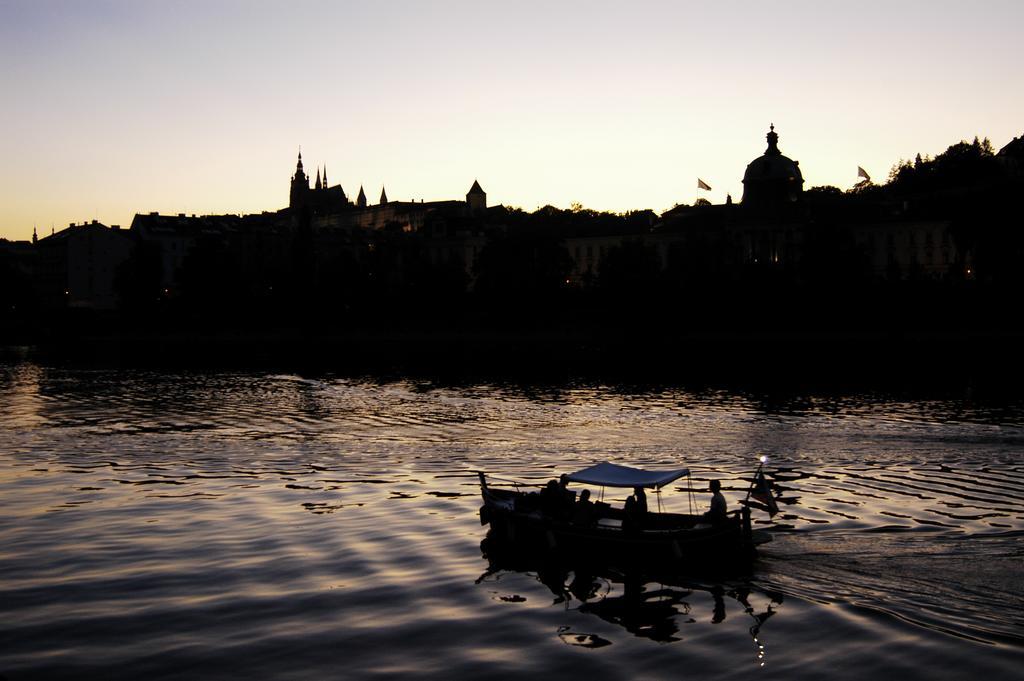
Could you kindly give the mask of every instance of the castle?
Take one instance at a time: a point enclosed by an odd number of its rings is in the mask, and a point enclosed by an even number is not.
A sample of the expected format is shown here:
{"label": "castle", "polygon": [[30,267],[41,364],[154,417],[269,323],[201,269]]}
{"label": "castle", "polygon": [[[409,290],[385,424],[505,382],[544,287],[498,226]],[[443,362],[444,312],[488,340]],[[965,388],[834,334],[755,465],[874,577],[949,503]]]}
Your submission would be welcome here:
{"label": "castle", "polygon": [[[525,233],[557,243],[569,262],[564,284],[586,288],[596,282],[610,253],[625,247],[645,249],[661,272],[684,272],[691,281],[738,281],[755,271],[800,279],[809,268],[834,268],[840,263],[859,277],[875,280],[973,278],[971,243],[955,239],[951,217],[909,209],[906,202],[878,199],[849,203],[854,198],[832,187],[806,192],[799,163],[782,154],[778,135],[773,124],[766,135],[767,149],[745,167],[741,204],[678,206],[659,215],[647,210],[623,216],[582,211],[609,219],[584,220],[549,206],[532,214],[487,204],[487,194],[475,180],[463,200],[428,201],[390,201],[383,186],[378,203],[370,204],[362,186],[353,202],[340,185],[330,185],[326,166],[317,169],[313,183],[306,172],[300,151],[289,185],[288,207],[255,215],[174,215],[137,214],[127,231],[96,224],[75,225],[30,244],[0,244],[0,252],[35,281],[36,298],[48,307],[112,308],[118,303],[113,281],[118,274],[148,268],[161,296],[170,299],[181,294],[186,276],[196,277],[196,267],[220,267],[251,291],[273,291],[290,271],[333,272],[392,253],[389,277],[408,277],[412,267],[445,267],[462,272],[469,287],[474,283],[480,253],[487,247],[501,248],[502,237],[529,226]],[[1016,140],[994,156],[1019,177],[1020,143]]]}
{"label": "castle", "polygon": [[[379,202],[376,206],[369,205],[364,189],[361,185],[355,203],[350,201],[341,185],[329,186],[326,165],[317,169],[315,184],[311,187],[309,177],[305,172],[300,149],[295,171],[291,178],[289,197],[289,208],[293,211],[308,211],[314,214],[321,215],[344,213],[353,209],[378,209],[404,203],[408,206],[422,205],[421,210],[442,205],[449,205],[454,202],[447,201],[426,203],[422,202],[389,202],[386,192],[386,188],[382,187]],[[481,214],[487,207],[486,193],[475,179],[466,197],[466,208],[474,214]]]}

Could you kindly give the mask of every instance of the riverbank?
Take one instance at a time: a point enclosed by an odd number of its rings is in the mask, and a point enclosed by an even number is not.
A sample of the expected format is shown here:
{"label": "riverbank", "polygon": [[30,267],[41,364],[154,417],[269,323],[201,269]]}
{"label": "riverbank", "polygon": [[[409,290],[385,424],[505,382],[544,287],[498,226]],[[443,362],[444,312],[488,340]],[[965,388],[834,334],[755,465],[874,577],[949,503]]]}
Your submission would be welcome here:
{"label": "riverbank", "polygon": [[1024,340],[1019,334],[983,334],[954,330],[909,333],[853,332],[827,328],[784,331],[776,329],[631,330],[604,327],[572,328],[563,326],[544,329],[402,328],[317,331],[297,328],[268,331],[137,330],[50,333],[21,343],[7,343],[8,351],[43,362],[126,366],[196,368],[260,368],[348,374],[391,374],[475,378],[560,380],[578,378],[621,381],[656,382],[666,381],[789,384],[836,386],[880,385],[891,387],[985,386],[1010,389],[1024,376],[1020,353]]}

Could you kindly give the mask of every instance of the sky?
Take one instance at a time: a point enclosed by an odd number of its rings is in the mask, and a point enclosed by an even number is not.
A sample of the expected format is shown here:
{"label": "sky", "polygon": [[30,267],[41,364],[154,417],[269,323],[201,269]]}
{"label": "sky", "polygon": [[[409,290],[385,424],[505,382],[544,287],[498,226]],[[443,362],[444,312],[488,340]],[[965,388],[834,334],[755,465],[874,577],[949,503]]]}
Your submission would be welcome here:
{"label": "sky", "polygon": [[[941,151],[964,138],[989,137],[997,149],[1024,132],[1023,42],[1024,3],[1019,0],[756,1],[724,0],[488,2],[484,0],[261,2],[257,0],[0,0],[0,238],[25,239],[86,220],[129,226],[134,213],[249,213],[284,208],[299,146],[310,175],[323,165],[353,199],[362,185],[373,203],[384,186],[391,200],[462,199],[475,179],[488,191],[488,201],[533,210],[548,203],[563,208],[577,202],[597,210],[665,209],[703,197],[717,203],[740,198],[745,165],[763,153],[769,123],[775,123],[783,153],[800,162],[806,185],[853,186],[860,165],[881,183],[898,160]],[[698,176],[713,188],[697,193]]]}

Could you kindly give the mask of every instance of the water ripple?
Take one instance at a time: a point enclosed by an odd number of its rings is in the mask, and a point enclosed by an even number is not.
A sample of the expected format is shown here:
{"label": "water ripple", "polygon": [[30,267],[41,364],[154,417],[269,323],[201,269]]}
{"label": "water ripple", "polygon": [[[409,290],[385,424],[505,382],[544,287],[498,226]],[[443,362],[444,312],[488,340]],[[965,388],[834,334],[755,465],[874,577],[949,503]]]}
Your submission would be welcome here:
{"label": "water ripple", "polygon": [[[0,616],[0,672],[14,678],[173,678],[186,668],[206,678],[253,676],[311,678],[337,674],[341,657],[348,677],[475,678],[676,678],[679,669],[700,667],[721,676],[746,676],[755,668],[778,678],[860,678],[865,666],[839,667],[824,654],[870,657],[873,672],[899,671],[902,678],[1015,677],[1024,656],[1020,561],[1024,554],[1024,405],[983,405],[964,399],[914,401],[882,395],[774,397],[730,391],[575,384],[557,386],[459,385],[235,372],[213,373],[91,370],[0,364]],[[775,524],[757,516],[757,525],[777,530],[754,574],[742,583],[646,584],[628,596],[615,575],[601,580],[600,597],[572,595],[577,575],[550,575],[538,569],[490,569],[482,554],[475,469],[538,485],[561,472],[607,458],[648,467],[690,466],[697,504],[705,504],[707,480],[720,478],[731,504],[744,497],[756,455],[764,453],[781,496]],[[656,497],[670,510],[688,509],[687,482]]]}

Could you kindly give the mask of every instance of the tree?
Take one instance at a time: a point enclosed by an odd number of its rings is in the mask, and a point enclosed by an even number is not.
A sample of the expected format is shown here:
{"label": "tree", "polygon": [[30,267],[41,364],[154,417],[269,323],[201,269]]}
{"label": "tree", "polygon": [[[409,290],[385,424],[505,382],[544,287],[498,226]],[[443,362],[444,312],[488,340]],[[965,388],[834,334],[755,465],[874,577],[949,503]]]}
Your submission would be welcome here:
{"label": "tree", "polygon": [[656,248],[639,239],[626,241],[610,249],[601,263],[598,279],[598,286],[607,293],[629,296],[640,295],[651,295],[660,288],[662,266]]}
{"label": "tree", "polygon": [[563,289],[573,263],[561,240],[549,233],[542,233],[532,230],[523,230],[514,232],[494,232],[479,254],[475,267],[476,280],[475,291],[486,295],[506,298],[517,297],[536,299]]}

